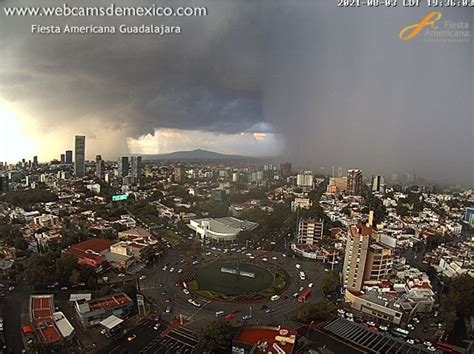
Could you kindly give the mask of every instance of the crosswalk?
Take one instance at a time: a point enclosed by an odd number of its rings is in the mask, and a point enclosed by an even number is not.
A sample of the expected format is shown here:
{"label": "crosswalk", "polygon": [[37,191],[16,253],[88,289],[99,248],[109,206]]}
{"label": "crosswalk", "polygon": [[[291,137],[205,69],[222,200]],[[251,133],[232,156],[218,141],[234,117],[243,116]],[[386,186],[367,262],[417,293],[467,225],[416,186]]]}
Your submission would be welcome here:
{"label": "crosswalk", "polygon": [[142,354],[166,354],[170,353],[175,354],[191,354],[193,350],[196,345],[197,341],[194,335],[194,332],[184,327],[180,327],[163,337],[159,336],[154,339],[147,344],[139,353]]}

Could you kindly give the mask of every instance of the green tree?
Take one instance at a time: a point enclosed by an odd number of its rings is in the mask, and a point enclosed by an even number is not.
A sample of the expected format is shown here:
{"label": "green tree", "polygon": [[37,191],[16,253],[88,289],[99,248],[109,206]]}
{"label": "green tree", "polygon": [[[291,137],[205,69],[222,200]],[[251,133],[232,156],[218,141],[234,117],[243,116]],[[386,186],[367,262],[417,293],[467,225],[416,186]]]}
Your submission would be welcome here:
{"label": "green tree", "polygon": [[340,282],[339,277],[337,272],[332,271],[332,272],[327,273],[322,282],[321,287],[322,290],[325,295],[330,295],[335,293],[339,290]]}
{"label": "green tree", "polygon": [[298,311],[297,316],[298,321],[305,323],[308,323],[312,321],[317,321],[319,322],[326,321],[334,317],[336,308],[335,305],[330,302],[326,301],[319,301],[317,302],[305,303],[300,307]]}
{"label": "green tree", "polygon": [[223,352],[222,348],[225,348],[229,345],[234,334],[234,328],[227,321],[223,320],[215,320],[203,328],[201,330],[198,334],[198,342],[196,348],[198,352],[213,353],[219,353]]}

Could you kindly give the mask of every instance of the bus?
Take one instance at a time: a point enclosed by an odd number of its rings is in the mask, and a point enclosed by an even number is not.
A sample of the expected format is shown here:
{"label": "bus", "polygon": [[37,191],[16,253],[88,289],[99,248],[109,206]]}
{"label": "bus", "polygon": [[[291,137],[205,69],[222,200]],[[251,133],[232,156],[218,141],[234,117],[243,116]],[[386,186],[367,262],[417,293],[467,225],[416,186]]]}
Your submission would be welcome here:
{"label": "bus", "polygon": [[306,279],[305,273],[302,271],[300,271],[299,274],[300,279],[303,281]]}
{"label": "bus", "polygon": [[310,297],[312,293],[312,289],[307,289],[307,290],[300,294],[298,298],[298,302],[304,303]]}
{"label": "bus", "polygon": [[392,334],[398,337],[406,338],[408,336],[409,332],[408,330],[403,329],[399,327],[395,327],[392,331]]}

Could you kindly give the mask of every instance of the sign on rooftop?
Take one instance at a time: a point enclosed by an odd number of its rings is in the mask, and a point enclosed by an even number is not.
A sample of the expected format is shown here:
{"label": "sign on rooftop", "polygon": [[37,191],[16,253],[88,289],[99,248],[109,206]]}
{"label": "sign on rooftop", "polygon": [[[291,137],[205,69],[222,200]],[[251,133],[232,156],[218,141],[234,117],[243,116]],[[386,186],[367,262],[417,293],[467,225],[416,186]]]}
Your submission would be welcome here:
{"label": "sign on rooftop", "polygon": [[112,197],[112,201],[119,201],[126,200],[128,199],[128,195],[126,194],[122,194],[120,195],[113,195]]}

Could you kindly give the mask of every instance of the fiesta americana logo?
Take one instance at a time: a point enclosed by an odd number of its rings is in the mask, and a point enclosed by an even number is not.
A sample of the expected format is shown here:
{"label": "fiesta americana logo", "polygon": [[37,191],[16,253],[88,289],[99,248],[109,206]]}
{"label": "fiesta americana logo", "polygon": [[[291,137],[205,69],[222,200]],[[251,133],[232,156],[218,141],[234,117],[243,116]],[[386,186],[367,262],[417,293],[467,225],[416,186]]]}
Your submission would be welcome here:
{"label": "fiesta americana logo", "polygon": [[411,40],[417,36],[422,32],[425,27],[429,27],[434,30],[438,28],[436,22],[440,20],[443,17],[441,12],[430,12],[420,23],[411,25],[405,27],[401,30],[399,35],[401,39],[407,41]]}
{"label": "fiesta americana logo", "polygon": [[444,19],[441,12],[434,11],[427,14],[420,23],[410,25],[403,28],[399,34],[400,39],[404,41],[410,41],[416,38],[422,38],[423,42],[440,43],[462,43],[466,44],[470,43],[471,37],[471,31],[469,22],[459,21],[455,21],[448,19]]}

